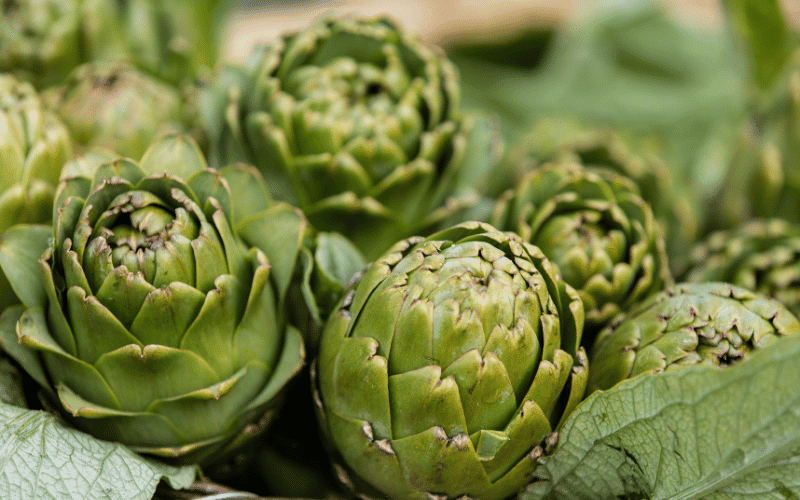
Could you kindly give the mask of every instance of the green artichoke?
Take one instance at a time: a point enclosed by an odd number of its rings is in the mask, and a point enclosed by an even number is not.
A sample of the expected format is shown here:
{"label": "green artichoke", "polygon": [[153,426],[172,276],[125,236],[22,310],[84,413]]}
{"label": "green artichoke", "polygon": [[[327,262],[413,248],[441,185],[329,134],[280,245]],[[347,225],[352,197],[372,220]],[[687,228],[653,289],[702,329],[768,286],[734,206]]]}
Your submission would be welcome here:
{"label": "green artichoke", "polygon": [[733,230],[715,232],[693,250],[689,267],[685,276],[685,281],[692,282],[723,281],[745,288],[778,300],[796,315],[800,315],[800,225],[780,219],[753,220]]}
{"label": "green artichoke", "polygon": [[517,172],[517,181],[528,171],[544,163],[565,160],[578,162],[589,167],[597,167],[617,172],[633,180],[643,198],[651,207],[659,223],[664,229],[664,236],[672,265],[680,268],[683,264],[680,260],[686,250],[698,235],[702,224],[702,213],[694,190],[678,184],[669,165],[664,161],[661,146],[655,136],[642,136],[601,123],[597,124],[559,115],[545,115],[536,120],[527,135],[520,140],[509,154],[509,163]]}
{"label": "green artichoke", "polygon": [[76,145],[78,154],[95,147],[109,149],[123,156],[134,158],[140,158],[154,138],[165,133],[183,132],[185,128],[183,96],[177,88],[156,79],[126,63],[106,63],[101,62],[82,65],[72,72],[62,85],[44,94],[49,106],[57,112],[68,126]]}
{"label": "green artichoke", "polygon": [[[30,83],[20,81],[8,74],[0,74],[0,236],[14,223],[49,223],[52,215],[54,195],[62,167],[72,154],[68,131],[64,124],[53,114],[43,107],[39,96]],[[4,274],[0,271],[0,311],[17,301]]]}
{"label": "green artichoke", "polygon": [[314,226],[324,231],[337,231],[349,237],[369,260],[375,258],[400,239],[430,230],[436,223],[477,199],[470,188],[481,184],[497,156],[497,144],[491,138],[494,130],[479,118],[464,116],[459,109],[459,85],[456,67],[435,48],[428,47],[387,19],[348,18],[339,20],[323,19],[306,29],[255,49],[245,72],[228,68],[209,88],[205,106],[212,117],[205,119],[215,156],[222,157],[221,163],[243,159],[261,168],[275,197],[299,205]]}
{"label": "green artichoke", "polygon": [[321,426],[342,464],[340,476],[363,493],[377,492],[394,499],[454,498],[504,499],[525,485],[542,449],[536,445],[559,428],[583,396],[587,374],[584,351],[579,346],[584,314],[579,294],[558,277],[557,269],[536,247],[485,224],[474,222],[459,225],[424,239],[418,236],[400,242],[368,267],[328,320],[323,334],[317,368],[317,407]]}
{"label": "green artichoke", "polygon": [[529,172],[514,190],[510,190],[500,198],[490,221],[497,228],[516,232],[525,240],[540,248],[545,255],[559,266],[562,278],[579,292],[584,305],[586,321],[584,340],[588,342],[617,315],[671,283],[663,237],[650,207],[638,194],[638,190],[630,180],[613,172],[587,168],[575,163],[565,162],[544,165]]}
{"label": "green artichoke", "polygon": [[139,163],[123,158],[99,166],[93,177],[64,176],[59,188],[53,227],[17,225],[7,231],[0,247],[1,263],[24,303],[9,309],[0,327],[2,345],[52,397],[78,427],[102,439],[122,442],[135,450],[184,462],[211,462],[248,437],[272,416],[278,393],[303,364],[303,345],[299,332],[285,323],[283,305],[306,223],[295,208],[269,202],[263,182],[252,167],[233,166],[217,171],[208,169],[197,145],[187,138],[168,136],[154,143]]}
{"label": "green artichoke", "polygon": [[0,71],[12,72],[41,88],[58,83],[75,67],[90,60],[116,58],[124,51],[125,43],[122,37],[118,6],[116,0],[4,0],[0,5]]}
{"label": "green artichoke", "polygon": [[675,367],[702,363],[722,366],[731,364],[747,356],[750,351],[767,346],[783,336],[800,334],[800,321],[782,304],[775,300],[728,283],[714,282],[681,284],[651,297],[624,317],[601,332],[591,352],[591,372],[589,376],[589,391],[609,389],[620,381],[642,374],[662,371]]}

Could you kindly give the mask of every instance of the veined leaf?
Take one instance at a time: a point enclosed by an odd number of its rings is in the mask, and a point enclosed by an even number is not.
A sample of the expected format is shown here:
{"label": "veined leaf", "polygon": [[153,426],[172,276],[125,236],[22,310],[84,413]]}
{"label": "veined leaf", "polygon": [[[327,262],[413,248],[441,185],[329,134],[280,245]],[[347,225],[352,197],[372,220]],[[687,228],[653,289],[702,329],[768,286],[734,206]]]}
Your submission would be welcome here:
{"label": "veined leaf", "polygon": [[187,488],[195,479],[196,467],[172,467],[143,458],[121,445],[102,441],[65,426],[54,416],[44,412],[28,410],[0,403],[0,490],[0,499],[36,499],[147,500],[151,499],[159,482],[163,479],[174,489]]}
{"label": "veined leaf", "polygon": [[520,496],[521,500],[598,499],[637,499],[660,500],[796,498],[800,493],[800,413],[800,338],[785,339],[755,353],[746,361],[725,369],[697,366],[626,380],[606,392],[597,392],[582,402],[565,425],[555,454],[543,459],[534,480]]}

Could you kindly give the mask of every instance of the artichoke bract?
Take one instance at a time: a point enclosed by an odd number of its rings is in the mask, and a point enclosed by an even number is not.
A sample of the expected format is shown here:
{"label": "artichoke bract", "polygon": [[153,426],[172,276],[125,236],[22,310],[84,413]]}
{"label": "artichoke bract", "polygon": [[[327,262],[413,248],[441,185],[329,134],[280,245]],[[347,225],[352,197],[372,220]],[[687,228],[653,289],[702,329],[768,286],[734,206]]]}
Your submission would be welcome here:
{"label": "artichoke bract", "polygon": [[1,263],[24,304],[8,309],[0,329],[1,344],[51,395],[80,428],[103,439],[121,442],[138,451],[170,458],[177,462],[210,462],[248,437],[271,417],[268,410],[279,403],[278,393],[302,365],[304,353],[300,334],[284,322],[282,306],[306,222],[295,208],[269,202],[263,182],[252,167],[234,166],[218,171],[208,169],[197,145],[187,138],[168,136],[154,143],[139,163],[121,157],[99,166],[93,177],[65,176],[60,184],[53,227],[17,225],[7,232],[0,246]]}
{"label": "artichoke bract", "polygon": [[566,161],[539,167],[528,173],[514,190],[510,190],[499,199],[490,223],[499,229],[513,231],[540,249],[552,261],[558,265],[563,279],[579,292],[584,305],[586,322],[584,341],[589,341],[616,316],[652,294],[672,284],[662,234],[650,207],[638,194],[638,190],[629,179],[613,172],[587,168],[577,163]]}
{"label": "artichoke bract", "polygon": [[711,282],[681,284],[653,296],[623,318],[600,333],[591,352],[591,372],[589,378],[589,391],[609,389],[620,381],[642,374],[657,372],[677,367],[703,363],[719,366],[729,365],[742,359],[752,350],[764,347],[784,336],[800,334],[800,321],[779,301],[728,283]]}
{"label": "artichoke bract", "polygon": [[168,133],[183,132],[185,128],[183,95],[176,87],[156,79],[126,63],[118,62],[97,62],[85,64],[75,69],[61,85],[44,93],[47,104],[54,109],[68,126],[75,143],[78,154],[95,147],[108,149],[120,155],[132,158],[140,158],[155,137]]}
{"label": "artichoke bract", "polygon": [[[73,155],[67,127],[55,115],[44,108],[38,94],[31,84],[20,80],[9,74],[0,74],[0,236],[12,225],[18,223],[38,224],[50,222],[53,209],[53,201],[61,170],[64,164]],[[18,302],[4,274],[0,271],[0,311],[12,303]]]}
{"label": "artichoke bract", "polygon": [[11,0],[2,2],[2,14],[0,18],[0,71],[8,71],[34,83],[39,88],[59,83],[72,69],[85,62],[96,59],[118,58],[123,52],[125,45],[121,32],[122,28],[117,1],[113,0]]}
{"label": "artichoke bract", "polygon": [[[369,260],[377,257],[398,240],[428,231],[438,222],[477,199],[473,189],[492,167],[492,142],[480,139],[492,135],[491,128],[478,125],[480,119],[463,115],[459,109],[459,79],[454,65],[439,51],[424,44],[386,19],[323,19],[304,30],[253,50],[245,73],[237,78],[235,69],[221,74],[207,106],[227,124],[224,130],[211,131],[212,148],[228,162],[238,154],[261,169],[275,197],[298,205],[318,230],[339,232],[350,238]],[[212,118],[208,126],[219,129]]]}
{"label": "artichoke bract", "polygon": [[583,397],[587,376],[585,354],[579,346],[583,323],[583,309],[579,295],[558,277],[557,270],[536,247],[487,225],[471,221],[424,238],[416,237],[401,241],[367,268],[330,317],[323,333],[317,367],[317,408],[323,432],[341,462],[343,477],[362,494],[411,499],[468,497],[486,499],[505,499],[525,485],[543,450],[538,444],[556,431]]}
{"label": "artichoke bract", "polygon": [[791,223],[781,219],[759,220],[751,221],[735,229],[715,232],[694,249],[685,277],[686,282],[700,282],[717,281],[728,282],[778,300],[796,315],[800,314],[800,224]]}

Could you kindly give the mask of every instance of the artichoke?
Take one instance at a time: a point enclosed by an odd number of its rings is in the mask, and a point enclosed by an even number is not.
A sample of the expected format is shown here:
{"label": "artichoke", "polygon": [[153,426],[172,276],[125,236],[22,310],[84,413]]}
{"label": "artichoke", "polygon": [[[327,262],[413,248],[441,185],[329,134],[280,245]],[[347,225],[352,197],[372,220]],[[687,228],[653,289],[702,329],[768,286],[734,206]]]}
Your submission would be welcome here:
{"label": "artichoke", "polygon": [[715,232],[693,250],[689,267],[685,276],[685,281],[696,282],[721,281],[731,283],[775,299],[783,304],[796,315],[800,315],[800,225],[779,219],[753,220],[733,230]]}
{"label": "artichoke", "polygon": [[536,168],[523,178],[516,189],[508,191],[498,202],[490,222],[497,228],[516,232],[525,240],[540,248],[545,255],[559,266],[562,278],[579,292],[584,305],[586,322],[584,340],[588,342],[617,315],[671,283],[663,237],[649,205],[640,197],[634,184],[627,178],[612,172],[587,168],[578,164],[565,161]]}
{"label": "artichoke", "polygon": [[12,72],[41,88],[58,83],[75,67],[90,60],[116,58],[124,53],[125,42],[122,36],[118,5],[115,0],[4,0],[0,5],[2,12],[0,16],[0,71]]}
{"label": "artichoke", "polygon": [[509,154],[509,163],[517,172],[517,181],[529,170],[544,163],[563,160],[576,161],[590,167],[598,167],[617,172],[633,180],[643,198],[651,207],[659,223],[663,228],[668,254],[674,267],[682,268],[681,257],[698,236],[702,223],[701,212],[696,192],[688,186],[679,186],[669,165],[662,158],[661,146],[655,136],[642,136],[609,126],[558,115],[546,115],[537,119],[526,136],[521,139]]}
{"label": "artichoke", "polygon": [[58,113],[68,126],[76,143],[78,153],[94,147],[109,149],[123,156],[134,158],[140,158],[154,138],[165,133],[183,132],[185,128],[183,116],[183,97],[177,88],[162,82],[126,63],[107,63],[99,62],[85,64],[75,69],[60,87],[49,90],[45,95],[48,105]]}
{"label": "artichoke", "polygon": [[[0,236],[14,223],[49,223],[52,213],[54,196],[62,166],[73,155],[67,128],[55,115],[44,108],[37,93],[30,83],[20,81],[8,74],[0,74],[0,177]],[[4,274],[0,271],[0,311],[17,300]]]}
{"label": "artichoke", "polygon": [[0,247],[0,253],[13,256],[1,262],[24,303],[8,309],[0,328],[2,345],[48,393],[78,427],[102,439],[122,442],[135,450],[184,462],[206,463],[223,455],[264,426],[279,401],[278,393],[303,364],[303,346],[299,332],[285,323],[282,308],[306,223],[296,209],[268,201],[263,181],[251,167],[232,166],[219,171],[208,169],[197,145],[187,138],[168,136],[154,143],[139,163],[122,157],[99,166],[92,178],[79,175],[62,177],[53,227],[18,225],[8,231]]}
{"label": "artichoke", "polygon": [[701,363],[722,366],[729,365],[742,359],[752,350],[767,346],[783,336],[800,334],[800,322],[783,304],[757,293],[727,283],[712,282],[681,284],[655,295],[600,333],[591,352],[592,369],[589,378],[589,391],[609,389],[622,380],[646,373]]}
{"label": "artichoke", "polygon": [[478,499],[505,499],[524,486],[543,449],[537,445],[559,427],[582,398],[587,377],[584,351],[579,346],[583,323],[583,309],[579,295],[559,277],[556,269],[537,247],[487,225],[471,221],[424,238],[416,237],[401,241],[367,268],[327,321],[317,363],[317,408],[323,432],[341,461],[340,476],[363,493],[378,493],[394,499],[454,498],[463,495]]}
{"label": "artichoke", "polygon": [[439,51],[423,44],[388,20],[348,18],[339,20],[323,19],[306,29],[255,49],[246,71],[224,70],[209,88],[205,106],[211,117],[205,119],[215,156],[221,157],[220,164],[241,159],[260,167],[275,197],[299,205],[314,226],[324,231],[337,231],[349,237],[368,259],[374,259],[400,239],[430,230],[436,223],[478,199],[471,187],[479,185],[490,169],[498,151],[492,128],[479,119],[459,112],[459,85],[456,67]]}

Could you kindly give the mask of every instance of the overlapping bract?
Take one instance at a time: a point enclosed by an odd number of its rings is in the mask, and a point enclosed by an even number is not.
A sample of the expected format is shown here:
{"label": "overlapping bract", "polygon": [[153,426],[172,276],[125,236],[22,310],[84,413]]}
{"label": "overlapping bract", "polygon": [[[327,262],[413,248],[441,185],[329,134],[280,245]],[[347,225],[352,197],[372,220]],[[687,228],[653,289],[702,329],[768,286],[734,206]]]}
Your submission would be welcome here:
{"label": "overlapping bract", "polygon": [[796,315],[800,314],[800,225],[779,219],[753,220],[733,230],[715,232],[694,249],[685,277],[685,281],[692,282],[724,281],[754,291],[777,300],[783,304]]}
{"label": "overlapping bract", "polygon": [[78,426],[100,438],[121,442],[137,450],[189,462],[205,462],[252,431],[243,432],[246,425],[259,423],[270,415],[264,412],[279,401],[275,396],[303,364],[303,346],[298,332],[286,326],[281,309],[305,226],[302,216],[289,206],[269,203],[262,181],[252,169],[236,165],[217,172],[207,168],[196,144],[182,137],[167,137],[152,145],[140,163],[122,158],[100,165],[93,177],[67,175],[60,183],[54,227],[16,225],[5,234],[0,250],[38,248],[33,257],[0,261],[24,303],[6,311],[0,332],[3,347],[55,398]]}
{"label": "overlapping bract", "polygon": [[158,80],[126,63],[95,62],[83,65],[75,69],[59,87],[48,90],[44,95],[48,105],[55,110],[67,125],[76,144],[76,151],[80,153],[92,148],[101,147],[130,158],[140,158],[154,138],[165,133],[183,132],[185,128],[184,112],[188,108],[178,88]]}
{"label": "overlapping bract", "polygon": [[657,372],[674,367],[701,363],[717,365],[728,365],[746,357],[751,350],[767,346],[782,336],[800,334],[800,321],[781,303],[762,295],[728,283],[710,282],[681,284],[653,296],[616,323],[601,332],[592,351],[589,390],[608,389],[621,381],[641,374]]}
{"label": "overlapping bract", "polygon": [[489,129],[459,111],[459,87],[456,69],[436,48],[428,47],[386,19],[347,18],[335,20],[323,19],[304,30],[255,49],[245,71],[224,70],[206,94],[206,110],[216,110],[206,122],[214,151],[224,162],[242,158],[260,167],[274,196],[297,204],[317,228],[345,233],[368,258],[376,258],[397,240],[423,232],[467,203],[467,193],[491,167],[494,148]]}
{"label": "overlapping bract", "polygon": [[579,346],[584,314],[578,294],[558,277],[555,269],[538,248],[482,223],[465,223],[428,237],[403,240],[367,268],[326,324],[318,360],[319,415],[322,427],[345,467],[343,474],[362,492],[379,491],[386,497],[424,499],[436,496],[499,499],[509,497],[528,482],[528,474],[535,468],[539,442],[559,427],[583,396],[587,374],[584,351]]}
{"label": "overlapping bract", "polygon": [[588,168],[566,160],[559,163],[545,165],[535,169],[522,178],[517,188],[509,191],[500,198],[490,222],[497,228],[516,232],[525,240],[540,248],[547,257],[558,265],[563,279],[578,291],[584,304],[586,319],[586,336],[590,340],[617,315],[653,293],[672,284],[662,234],[649,206],[638,194],[638,190],[628,178],[609,171]]}
{"label": "overlapping bract", "polygon": [[[73,155],[67,128],[55,115],[44,108],[39,96],[31,84],[21,81],[9,74],[0,74],[0,235],[14,223],[49,223],[53,209],[53,200],[62,166]],[[4,275],[0,270],[0,311],[17,300]]]}

